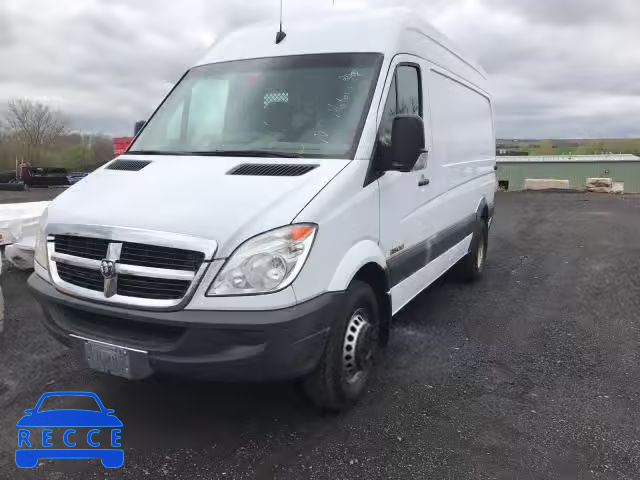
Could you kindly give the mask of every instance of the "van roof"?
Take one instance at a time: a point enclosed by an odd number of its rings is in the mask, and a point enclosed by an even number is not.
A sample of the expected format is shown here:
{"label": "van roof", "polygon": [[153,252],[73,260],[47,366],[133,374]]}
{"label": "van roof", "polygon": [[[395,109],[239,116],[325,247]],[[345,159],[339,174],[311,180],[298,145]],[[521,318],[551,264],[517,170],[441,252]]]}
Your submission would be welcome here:
{"label": "van roof", "polygon": [[[440,65],[466,78],[477,76],[476,83],[484,83],[487,77],[483,69],[465,55],[445,36],[421,18],[415,11],[405,7],[389,7],[348,12],[337,11],[306,18],[285,19],[283,30],[288,34],[285,40],[277,45],[274,40],[278,29],[277,20],[256,24],[228,33],[215,43],[197,65],[244,59],[320,53],[374,52],[384,54],[390,58],[399,53],[407,53],[423,57],[429,54],[429,60],[435,62],[440,59],[450,65]],[[452,56],[458,66],[452,69]]]}

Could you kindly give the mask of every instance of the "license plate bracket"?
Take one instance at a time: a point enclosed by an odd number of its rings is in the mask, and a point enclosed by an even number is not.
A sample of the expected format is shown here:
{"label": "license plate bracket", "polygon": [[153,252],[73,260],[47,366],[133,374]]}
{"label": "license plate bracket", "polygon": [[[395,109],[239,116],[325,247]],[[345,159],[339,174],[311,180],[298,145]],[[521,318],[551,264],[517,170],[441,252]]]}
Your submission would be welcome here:
{"label": "license plate bracket", "polygon": [[85,357],[88,363],[89,367],[97,371],[132,380],[146,378],[151,374],[151,369],[149,364],[147,352],[127,348],[95,341],[88,340],[84,342]]}

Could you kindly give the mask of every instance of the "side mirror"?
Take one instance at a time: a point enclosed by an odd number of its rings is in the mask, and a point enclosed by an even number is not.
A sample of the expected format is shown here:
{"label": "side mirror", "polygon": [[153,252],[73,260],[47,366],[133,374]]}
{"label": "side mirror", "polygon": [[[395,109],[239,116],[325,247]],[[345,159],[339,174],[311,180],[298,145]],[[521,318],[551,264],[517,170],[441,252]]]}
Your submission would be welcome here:
{"label": "side mirror", "polygon": [[145,120],[141,120],[137,122],[136,122],[134,126],[134,136],[137,136],[139,132],[143,129],[146,124],[146,122]]}
{"label": "side mirror", "polygon": [[34,413],[34,409],[27,409],[23,411],[25,412],[24,413],[28,414],[32,414]]}
{"label": "side mirror", "polygon": [[393,171],[408,172],[412,170],[419,158],[425,151],[425,145],[426,145],[423,119],[416,115],[397,115],[394,119],[392,128],[391,143],[391,147],[386,150],[384,154],[382,169],[384,171]]}

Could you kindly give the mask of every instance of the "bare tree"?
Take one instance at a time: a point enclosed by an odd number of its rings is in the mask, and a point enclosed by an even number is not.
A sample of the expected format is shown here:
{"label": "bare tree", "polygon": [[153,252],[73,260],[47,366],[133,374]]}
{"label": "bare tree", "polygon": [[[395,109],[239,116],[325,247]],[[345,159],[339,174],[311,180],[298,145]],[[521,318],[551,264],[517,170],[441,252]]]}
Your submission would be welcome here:
{"label": "bare tree", "polygon": [[67,128],[65,120],[60,111],[52,110],[48,105],[26,99],[9,100],[6,118],[6,124],[10,132],[23,147],[29,160],[39,157],[41,150],[54,144],[57,139],[66,132]]}

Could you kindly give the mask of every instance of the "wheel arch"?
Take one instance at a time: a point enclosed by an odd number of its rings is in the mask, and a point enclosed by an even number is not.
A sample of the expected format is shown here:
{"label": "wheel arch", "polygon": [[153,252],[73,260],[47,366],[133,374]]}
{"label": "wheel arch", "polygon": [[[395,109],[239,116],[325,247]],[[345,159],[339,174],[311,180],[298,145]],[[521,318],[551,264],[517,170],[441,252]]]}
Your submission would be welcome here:
{"label": "wheel arch", "polygon": [[475,212],[476,218],[479,221],[483,221],[488,224],[490,217],[490,210],[489,205],[484,195],[480,200]]}
{"label": "wheel arch", "polygon": [[381,324],[381,340],[384,345],[388,342],[392,313],[390,289],[390,284],[386,262],[384,255],[378,244],[371,240],[365,240],[353,246],[344,256],[336,271],[330,284],[330,291],[345,291],[353,280],[363,281],[372,287],[379,303]]}
{"label": "wheel arch", "polygon": [[369,264],[375,264],[385,273],[387,269],[386,259],[383,252],[380,247],[375,241],[366,239],[355,244],[343,255],[336,269],[329,284],[328,291],[342,291],[346,290],[351,282],[359,271],[365,266]]}

